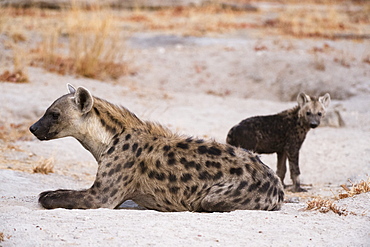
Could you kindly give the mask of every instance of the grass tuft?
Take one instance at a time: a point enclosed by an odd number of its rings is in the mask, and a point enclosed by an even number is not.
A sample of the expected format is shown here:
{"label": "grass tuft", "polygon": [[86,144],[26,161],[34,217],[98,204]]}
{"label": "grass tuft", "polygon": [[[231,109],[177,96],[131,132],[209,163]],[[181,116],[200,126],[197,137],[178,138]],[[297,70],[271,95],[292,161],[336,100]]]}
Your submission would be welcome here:
{"label": "grass tuft", "polygon": [[341,216],[342,215],[346,216],[347,214],[348,216],[348,211],[344,208],[339,207],[331,200],[319,198],[316,198],[312,200],[308,202],[307,201],[307,205],[306,210],[317,210],[322,213],[326,213],[330,211],[331,211]]}
{"label": "grass tuft", "polygon": [[55,160],[54,157],[51,157],[47,159],[43,158],[41,158],[33,168],[33,173],[38,173],[45,174],[54,173],[54,164]]}
{"label": "grass tuft", "polygon": [[8,70],[7,69],[4,73],[0,74],[0,81],[11,82],[18,83],[22,83],[29,82],[29,80],[28,76],[24,71],[20,70],[12,72],[11,72]]}
{"label": "grass tuft", "polygon": [[362,180],[358,183],[356,184],[352,183],[349,179],[349,181],[352,185],[352,187],[350,189],[344,184],[340,186],[347,192],[338,195],[338,199],[344,199],[342,198],[352,197],[359,194],[364,193],[370,192],[370,176],[367,177],[369,178],[365,181],[366,180]]}
{"label": "grass tuft", "polygon": [[41,66],[50,71],[62,74],[75,74],[90,78],[103,79],[116,79],[123,75],[130,73],[128,66],[122,59],[126,48],[122,45],[124,40],[119,33],[117,26],[111,13],[102,9],[87,10],[75,6],[71,9],[63,12],[62,24],[56,26],[51,29],[47,28],[42,30],[43,38],[38,48],[34,50],[36,58],[33,62],[34,65]]}
{"label": "grass tuft", "polygon": [[[341,207],[337,206],[333,200],[327,199],[318,198],[314,198],[314,199],[308,202],[307,201],[307,206],[305,210],[317,210],[322,213],[326,213],[330,211],[332,211],[337,214],[346,216],[348,213],[355,214],[354,212],[348,212],[346,208]],[[355,184],[350,181],[349,181],[352,185],[353,186],[349,189],[346,185],[341,185],[341,186],[346,192],[334,197],[335,200],[343,199],[348,197],[352,197],[359,194],[364,193],[370,192],[370,175],[366,181],[363,180],[356,184]]]}

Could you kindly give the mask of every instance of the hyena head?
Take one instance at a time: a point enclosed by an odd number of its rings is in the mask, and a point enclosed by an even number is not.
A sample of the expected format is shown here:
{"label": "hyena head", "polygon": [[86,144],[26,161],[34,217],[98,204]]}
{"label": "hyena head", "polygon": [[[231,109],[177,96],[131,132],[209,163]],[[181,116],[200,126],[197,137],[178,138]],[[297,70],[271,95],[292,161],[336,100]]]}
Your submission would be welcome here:
{"label": "hyena head", "polygon": [[320,123],[321,118],[325,115],[326,111],[326,109],[329,105],[330,101],[330,96],[327,92],[324,96],[319,97],[318,99],[314,97],[311,97],[303,93],[300,93],[297,98],[297,101],[300,107],[299,114],[299,118],[303,120],[303,122],[309,126],[311,128],[316,128]]}
{"label": "hyena head", "polygon": [[68,84],[66,85],[70,93],[59,98],[49,107],[41,118],[28,129],[40,140],[48,140],[60,138],[68,136],[75,136],[76,132],[84,128],[85,121],[83,120],[93,107],[93,98],[88,90],[82,87],[80,87],[76,90],[72,85]]}

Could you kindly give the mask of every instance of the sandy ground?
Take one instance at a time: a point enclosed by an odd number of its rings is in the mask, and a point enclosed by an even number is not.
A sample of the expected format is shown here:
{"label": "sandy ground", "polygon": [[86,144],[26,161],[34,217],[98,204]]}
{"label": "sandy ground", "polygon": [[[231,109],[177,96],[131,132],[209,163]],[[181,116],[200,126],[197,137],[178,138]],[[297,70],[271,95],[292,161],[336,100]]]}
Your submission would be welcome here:
{"label": "sandy ground", "polygon": [[[339,121],[331,118],[331,124],[310,131],[300,153],[301,180],[308,193],[287,193],[286,202],[278,212],[252,211],[238,211],[227,213],[164,213],[148,210],[140,210],[129,204],[130,209],[67,210],[63,209],[49,210],[42,209],[37,203],[37,195],[44,190],[61,189],[80,189],[89,187],[93,183],[97,165],[92,156],[75,140],[68,138],[41,143],[29,133],[21,140],[10,143],[0,139],[0,233],[4,233],[4,241],[0,242],[0,246],[278,246],[370,246],[370,193],[336,201],[337,205],[347,209],[348,216],[340,216],[332,212],[305,211],[307,201],[316,197],[329,198],[344,192],[339,185],[366,179],[370,169],[370,65],[362,61],[363,55],[369,52],[369,41],[357,42],[348,41],[298,40],[277,37],[269,39],[257,39],[244,33],[239,33],[212,38],[183,38],[169,35],[153,34],[137,34],[127,41],[136,74],[121,78],[113,83],[53,74],[38,68],[28,68],[30,83],[22,84],[0,83],[0,120],[2,124],[24,124],[28,126],[37,120],[56,98],[66,93],[66,83],[86,87],[95,95],[126,107],[143,119],[159,122],[178,133],[206,138],[212,138],[224,143],[229,129],[244,118],[255,115],[272,114],[295,106],[294,98],[300,91],[316,94],[328,92],[333,96],[329,111],[338,110],[346,126],[332,127]],[[32,173],[32,167],[41,158],[54,157],[54,173],[46,175]],[[325,70],[315,70],[316,57],[310,51],[315,48],[329,46],[330,50],[319,54],[325,65]],[[275,170],[275,155],[262,155],[261,159]],[[337,62],[336,57],[345,59],[349,67]],[[264,50],[254,49],[261,45],[266,46]]]}

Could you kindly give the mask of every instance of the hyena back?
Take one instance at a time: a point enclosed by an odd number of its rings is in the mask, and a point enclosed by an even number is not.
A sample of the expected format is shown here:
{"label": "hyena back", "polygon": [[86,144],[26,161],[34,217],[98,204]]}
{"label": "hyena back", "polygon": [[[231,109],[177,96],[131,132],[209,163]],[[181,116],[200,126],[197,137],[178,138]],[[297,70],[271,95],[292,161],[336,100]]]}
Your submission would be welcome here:
{"label": "hyena back", "polygon": [[241,209],[272,210],[278,210],[281,206],[284,196],[283,187],[279,179],[270,168],[263,164],[257,156],[245,150],[225,144],[188,137],[183,137],[172,133],[161,125],[143,121],[125,108],[116,106],[98,98],[92,96],[89,91],[81,87],[76,90],[68,84],[69,93],[56,100],[46,111],[43,117],[30,127],[30,131],[40,140],[47,140],[61,138],[67,136],[75,137],[84,147],[92,153],[98,163],[98,169],[95,181],[90,188],[82,191],[68,190],[45,191],[40,194],[39,203],[46,208],[78,208],[83,209],[104,207],[109,208],[116,208],[123,202],[130,199],[145,208],[163,211],[229,211]]}
{"label": "hyena back", "polygon": [[300,173],[299,164],[299,151],[308,131],[312,128],[316,128],[320,123],[321,118],[325,115],[326,109],[330,102],[330,96],[327,92],[324,96],[318,98],[309,96],[301,92],[297,98],[298,106],[274,115],[263,116],[259,116],[248,118],[231,128],[227,136],[226,142],[237,147],[242,147],[257,153],[277,153],[277,174],[283,184],[286,172],[286,161],[288,158],[291,177],[293,182],[292,191],[297,192],[307,191],[301,187],[299,177]]}

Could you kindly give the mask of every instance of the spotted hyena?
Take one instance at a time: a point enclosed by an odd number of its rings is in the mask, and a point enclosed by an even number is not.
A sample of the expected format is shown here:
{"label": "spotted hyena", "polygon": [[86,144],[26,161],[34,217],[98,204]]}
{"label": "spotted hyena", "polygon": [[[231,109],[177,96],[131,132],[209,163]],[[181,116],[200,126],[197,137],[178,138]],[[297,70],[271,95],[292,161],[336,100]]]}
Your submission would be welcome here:
{"label": "spotted hyena", "polygon": [[297,98],[298,106],[275,115],[259,116],[248,118],[242,121],[237,125],[231,128],[227,136],[226,142],[234,146],[241,147],[259,153],[277,153],[277,174],[283,183],[286,172],[286,160],[289,160],[290,173],[293,184],[292,191],[297,192],[307,191],[301,187],[299,177],[300,173],[299,164],[299,151],[308,131],[312,128],[316,128],[320,123],[321,118],[325,115],[326,109],[330,102],[330,96],[327,92],[324,96],[317,98],[311,97],[301,92]]}
{"label": "spotted hyena", "polygon": [[98,169],[95,181],[89,189],[77,191],[73,190],[59,190],[42,192],[39,197],[39,203],[44,207],[49,209],[56,208],[80,209],[99,208],[116,208],[123,202],[129,199],[146,208],[162,211],[229,211],[241,209],[272,210],[278,210],[281,206],[284,196],[283,187],[279,179],[271,169],[262,163],[256,155],[248,151],[212,141],[180,136],[171,132],[164,127],[158,124],[141,120],[125,108],[114,105],[104,100],[92,96],[88,90],[82,87],[76,89],[69,85],[69,93],[56,100],[46,111],[43,117],[30,127],[30,131],[40,140],[48,140],[71,136],[77,139],[86,149],[92,153],[98,163]]}

